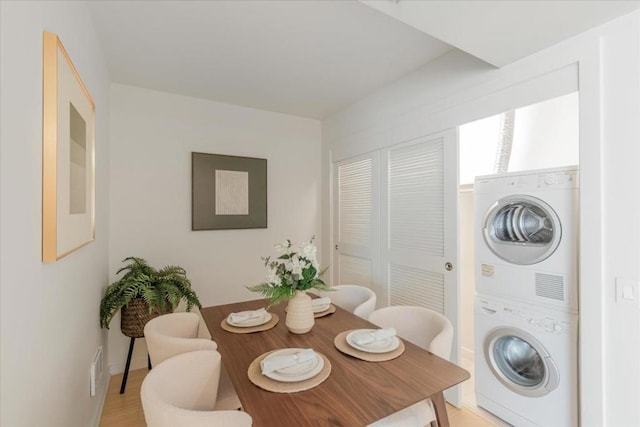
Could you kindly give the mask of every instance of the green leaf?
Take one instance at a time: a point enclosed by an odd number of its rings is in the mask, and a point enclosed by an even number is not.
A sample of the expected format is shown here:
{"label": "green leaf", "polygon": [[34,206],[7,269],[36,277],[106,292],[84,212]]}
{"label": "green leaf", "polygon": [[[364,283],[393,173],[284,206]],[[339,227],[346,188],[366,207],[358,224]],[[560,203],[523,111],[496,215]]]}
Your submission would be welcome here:
{"label": "green leaf", "polygon": [[191,288],[191,284],[183,268],[176,266],[167,266],[159,270],[148,265],[144,259],[135,257],[129,257],[122,260],[129,263],[118,270],[117,274],[124,273],[121,278],[107,287],[100,304],[100,326],[107,329],[112,319],[119,310],[135,298],[143,298],[149,307],[150,312],[155,310],[164,311],[168,307],[175,309],[181,300],[186,300],[188,312],[195,305],[201,308],[201,304],[195,292]]}

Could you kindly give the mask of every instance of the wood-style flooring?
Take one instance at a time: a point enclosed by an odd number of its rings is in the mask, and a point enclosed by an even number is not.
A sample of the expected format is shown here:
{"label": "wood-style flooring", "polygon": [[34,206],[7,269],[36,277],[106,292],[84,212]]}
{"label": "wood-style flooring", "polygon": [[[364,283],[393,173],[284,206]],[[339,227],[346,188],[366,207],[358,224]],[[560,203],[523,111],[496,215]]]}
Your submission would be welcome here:
{"label": "wood-style flooring", "polygon": [[[139,370],[130,371],[128,379],[125,393],[121,395],[119,393],[120,386],[122,379],[122,374],[116,375],[111,377],[108,389],[100,424],[101,427],[146,427],[140,399],[140,388],[143,380],[147,373],[147,369],[137,369]],[[447,404],[448,416],[452,427],[495,427],[496,425],[466,408],[459,409]]]}

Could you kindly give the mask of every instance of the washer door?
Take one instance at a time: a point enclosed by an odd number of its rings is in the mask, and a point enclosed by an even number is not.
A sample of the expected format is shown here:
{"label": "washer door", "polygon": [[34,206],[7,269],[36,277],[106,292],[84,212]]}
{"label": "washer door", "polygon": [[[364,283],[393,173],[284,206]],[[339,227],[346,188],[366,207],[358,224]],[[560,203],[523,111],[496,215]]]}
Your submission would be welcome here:
{"label": "washer door", "polygon": [[557,367],[546,350],[538,340],[523,330],[509,327],[500,327],[492,330],[486,337],[484,343],[484,352],[485,360],[496,378],[511,391],[526,397],[539,397],[548,394],[558,386],[559,374]]}
{"label": "washer door", "polygon": [[515,264],[522,265],[534,264],[542,261],[551,256],[560,243],[562,231],[561,223],[557,214],[547,203],[535,197],[524,195],[512,195],[498,201],[492,205],[485,216],[483,223],[483,234],[485,242],[494,254],[505,261]]}

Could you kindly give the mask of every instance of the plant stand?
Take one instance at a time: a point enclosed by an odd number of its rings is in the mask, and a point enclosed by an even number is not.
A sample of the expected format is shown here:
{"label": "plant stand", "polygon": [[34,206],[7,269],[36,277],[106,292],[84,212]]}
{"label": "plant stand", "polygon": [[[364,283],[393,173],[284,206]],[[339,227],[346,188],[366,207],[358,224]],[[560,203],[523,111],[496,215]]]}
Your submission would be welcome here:
{"label": "plant stand", "polygon": [[[157,311],[149,312],[148,306],[143,298],[135,298],[126,306],[121,309],[121,330],[124,335],[130,337],[130,342],[127,359],[120,390],[120,394],[124,393],[128,376],[132,354],[136,338],[144,338],[144,327],[148,321],[164,313]],[[148,369],[151,369],[150,357],[148,354]],[[167,312],[171,311],[167,309]]]}
{"label": "plant stand", "polygon": [[[124,372],[120,390],[120,394],[123,394],[125,390],[128,377],[129,369],[135,341],[136,337],[130,337],[130,343]],[[148,356],[148,367],[149,371],[152,368],[149,353]]]}

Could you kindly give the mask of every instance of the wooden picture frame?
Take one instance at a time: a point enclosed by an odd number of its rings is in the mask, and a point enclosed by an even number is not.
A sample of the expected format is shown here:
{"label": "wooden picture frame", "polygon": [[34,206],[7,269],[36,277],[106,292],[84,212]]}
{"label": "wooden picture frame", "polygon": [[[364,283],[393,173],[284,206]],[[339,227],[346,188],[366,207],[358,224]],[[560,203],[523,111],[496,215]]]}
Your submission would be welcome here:
{"label": "wooden picture frame", "polygon": [[95,105],[62,43],[55,33],[43,32],[43,143],[42,206],[42,258],[45,263],[54,262],[93,241],[95,237]]}
{"label": "wooden picture frame", "polygon": [[267,160],[263,159],[192,152],[192,230],[246,229],[255,228],[267,228]]}

